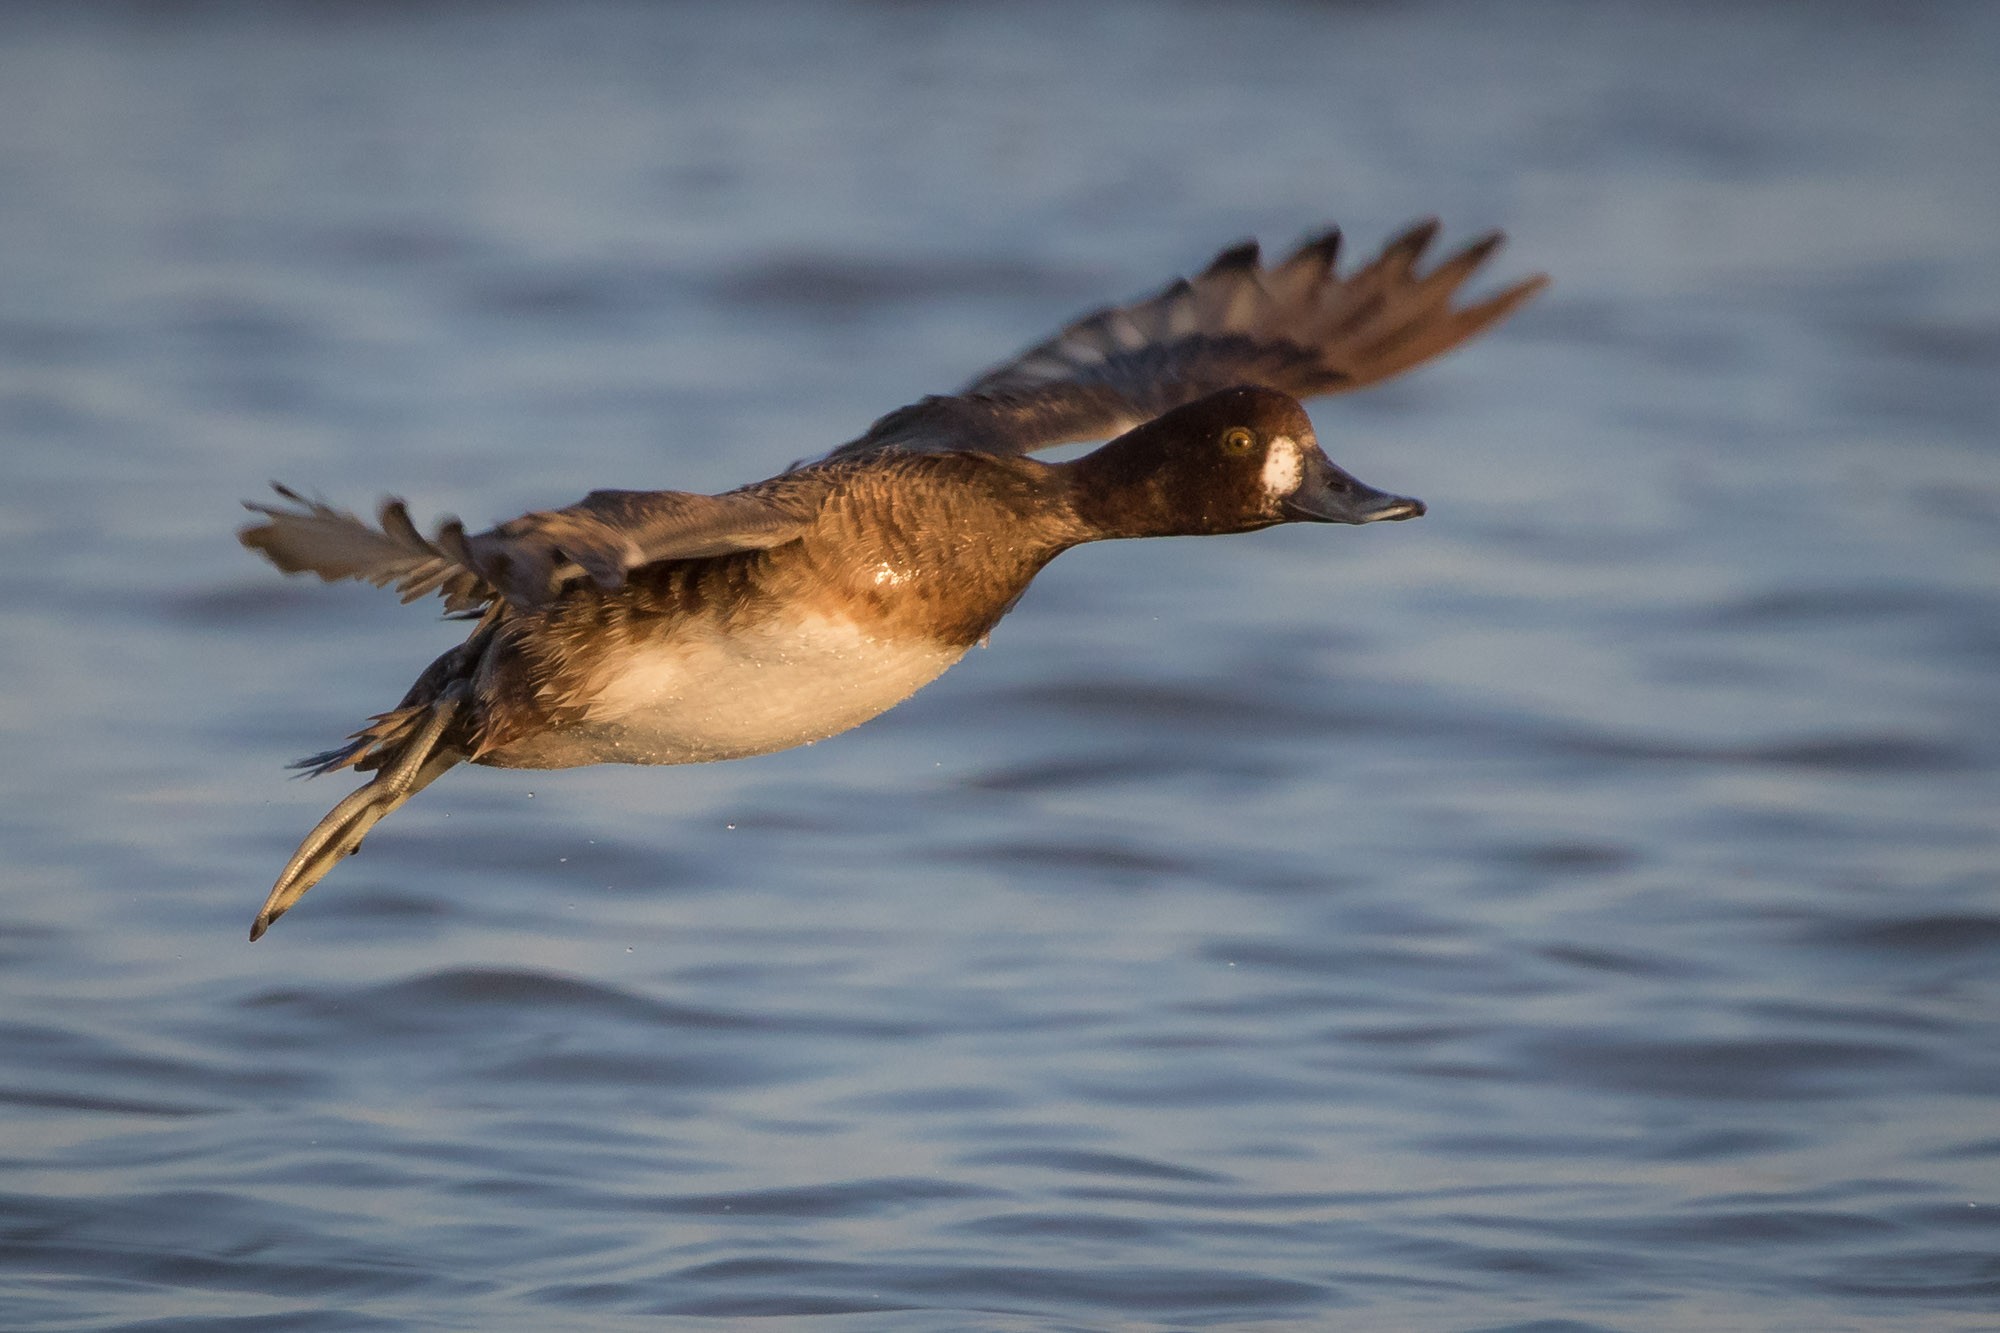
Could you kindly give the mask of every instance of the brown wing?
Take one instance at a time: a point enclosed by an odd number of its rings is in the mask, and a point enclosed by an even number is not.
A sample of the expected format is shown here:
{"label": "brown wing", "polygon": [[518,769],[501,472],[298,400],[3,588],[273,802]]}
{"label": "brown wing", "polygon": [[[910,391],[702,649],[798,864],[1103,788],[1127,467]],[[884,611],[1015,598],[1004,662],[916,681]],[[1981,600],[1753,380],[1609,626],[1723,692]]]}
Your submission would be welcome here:
{"label": "brown wing", "polygon": [[1096,312],[977,379],[956,396],[928,398],[879,419],[866,435],[828,454],[831,459],[886,449],[1023,453],[1066,442],[1108,438],[1212,392],[1247,384],[1275,388],[1301,398],[1354,389],[1386,379],[1453,348],[1497,322],[1542,289],[1548,279],[1535,275],[1475,304],[1453,305],[1465,283],[1503,240],[1491,232],[1421,274],[1417,264],[1438,232],[1438,222],[1428,219],[1395,238],[1374,261],[1344,277],[1337,270],[1341,234],[1335,229],[1304,244],[1283,262],[1266,268],[1253,241],[1223,251],[1199,277],[1177,281],[1146,301]]}
{"label": "brown wing", "polygon": [[390,496],[381,503],[377,525],[370,525],[356,515],[307,498],[275,482],[272,487],[289,506],[245,501],[245,507],[266,519],[238,530],[242,545],[259,552],[285,573],[310,572],[329,582],[351,578],[383,587],[393,585],[406,602],[441,589],[451,611],[467,611],[483,604],[493,595],[478,573],[459,564],[452,555],[417,532],[402,501]]}
{"label": "brown wing", "polygon": [[374,526],[349,513],[274,486],[292,508],[254,502],[245,505],[266,519],[240,530],[239,539],[286,572],[312,572],[327,581],[350,578],[395,588],[406,602],[440,590],[450,612],[474,611],[498,596],[521,608],[544,604],[566,580],[585,575],[605,588],[618,585],[629,570],[661,561],[698,558],[779,545],[798,538],[810,520],[810,507],[794,486],[777,495],[748,490],[712,496],[672,491],[598,491],[563,509],[530,513],[469,537],[455,518],[444,519],[430,540],[418,533],[401,499],[385,498]]}

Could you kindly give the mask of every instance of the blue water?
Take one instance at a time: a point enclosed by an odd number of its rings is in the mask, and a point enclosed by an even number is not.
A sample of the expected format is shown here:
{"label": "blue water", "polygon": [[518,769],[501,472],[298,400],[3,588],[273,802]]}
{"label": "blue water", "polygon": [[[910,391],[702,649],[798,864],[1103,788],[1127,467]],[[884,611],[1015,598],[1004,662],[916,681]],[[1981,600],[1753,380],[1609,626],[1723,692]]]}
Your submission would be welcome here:
{"label": "blue water", "polygon": [[[0,599],[0,1327],[29,1330],[1069,1329],[1780,1330],[2000,1328],[2000,93],[2000,10],[1988,5],[1129,5],[78,6],[9,12],[0,39],[0,547],[14,573]],[[234,545],[237,505],[272,477],[359,507],[386,490],[479,524],[607,485],[724,489],[845,439],[884,409],[960,382],[1088,306],[1146,291],[1245,234],[1279,245],[1336,220],[1363,246],[1432,211],[1458,236],[1508,228],[1497,276],[1552,271],[1554,291],[1490,338],[1400,384],[1313,409],[1328,451],[1366,480],[1430,502],[1421,523],[1087,548],[1052,566],[985,650],[879,723],[809,750],[697,769],[452,773],[253,947],[247,922],[295,841],[350,784],[281,774],[380,709],[460,630],[372,590],[283,580]]]}

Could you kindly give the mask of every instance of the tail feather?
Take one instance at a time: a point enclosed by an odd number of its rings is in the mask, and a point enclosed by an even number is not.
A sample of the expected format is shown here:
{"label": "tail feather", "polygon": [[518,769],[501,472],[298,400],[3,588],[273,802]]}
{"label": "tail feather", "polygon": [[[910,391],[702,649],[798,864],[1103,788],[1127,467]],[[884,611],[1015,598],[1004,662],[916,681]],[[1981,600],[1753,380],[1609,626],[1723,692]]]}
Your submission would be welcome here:
{"label": "tail feather", "polygon": [[394,709],[371,717],[368,724],[355,732],[342,744],[292,762],[287,766],[307,776],[319,776],[351,766],[363,771],[373,770],[398,753],[423,726],[430,716],[432,706],[424,704]]}
{"label": "tail feather", "polygon": [[[376,715],[339,745],[293,762],[289,767],[311,777],[350,767],[369,772],[396,761],[416,734],[423,729],[438,701],[457,692],[469,692],[483,656],[492,644],[502,617],[502,607],[497,603],[489,607],[467,640],[441,654],[421,673],[394,709]],[[458,730],[470,733],[466,718],[461,718]]]}

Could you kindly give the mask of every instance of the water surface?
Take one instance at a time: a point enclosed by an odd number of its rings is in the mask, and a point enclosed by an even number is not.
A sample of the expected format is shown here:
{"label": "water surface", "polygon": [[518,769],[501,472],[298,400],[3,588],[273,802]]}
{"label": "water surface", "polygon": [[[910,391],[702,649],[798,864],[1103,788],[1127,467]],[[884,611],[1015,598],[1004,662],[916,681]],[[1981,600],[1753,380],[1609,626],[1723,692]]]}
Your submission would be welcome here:
{"label": "water surface", "polygon": [[[18,576],[0,590],[0,1321],[10,1328],[160,1330],[815,1328],[1975,1329],[2000,1327],[2000,900],[2000,240],[2000,15],[1988,7],[1115,5],[106,7],[11,17],[0,51],[0,540]],[[236,503],[273,477],[357,506],[388,490],[478,524],[610,485],[724,489],[847,438],[883,410],[961,381],[1090,305],[1147,290],[1244,234],[1278,245],[1336,219],[1364,246],[1433,211],[1460,237],[1504,225],[1503,274],[1552,270],[1558,287],[1497,335],[1402,384],[1314,407],[1324,443],[1360,477],[1431,503],[1423,523],[1094,547],[1053,565],[992,642],[907,706],[838,741],[752,761],[685,769],[453,774],[398,816],[258,946],[242,935],[275,870],[348,781],[286,782],[280,769],[385,707],[456,630],[374,591],[285,581],[235,547]]]}

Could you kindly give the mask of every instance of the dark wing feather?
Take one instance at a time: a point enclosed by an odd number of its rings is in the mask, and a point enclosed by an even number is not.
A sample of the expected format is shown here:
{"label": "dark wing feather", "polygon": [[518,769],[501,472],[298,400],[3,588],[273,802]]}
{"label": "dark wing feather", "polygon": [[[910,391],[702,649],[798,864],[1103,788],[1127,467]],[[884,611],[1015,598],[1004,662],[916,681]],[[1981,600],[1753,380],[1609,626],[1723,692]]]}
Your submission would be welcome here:
{"label": "dark wing feather", "polygon": [[1452,304],[1466,282],[1502,241],[1498,232],[1481,238],[1422,274],[1416,266],[1439,229],[1434,219],[1408,229],[1367,265],[1344,277],[1338,272],[1339,231],[1310,240],[1281,263],[1265,268],[1254,242],[1225,249],[1198,277],[1176,281],[1148,300],[1095,312],[977,379],[956,396],[928,398],[880,418],[866,435],[828,454],[833,459],[884,449],[1023,453],[1066,442],[1108,438],[1210,393],[1242,385],[1262,385],[1303,398],[1375,384],[1449,350],[1497,322],[1542,289],[1547,278],[1535,275],[1471,306]]}
{"label": "dark wing feather", "polygon": [[389,496],[381,505],[377,526],[273,482],[273,490],[293,507],[245,501],[245,507],[266,517],[264,521],[239,530],[239,541],[259,552],[285,573],[310,572],[329,582],[351,577],[380,587],[393,585],[406,602],[442,589],[449,611],[468,611],[488,601],[492,594],[476,571],[466,568],[415,529],[401,500]]}
{"label": "dark wing feather", "polygon": [[600,490],[563,509],[526,514],[468,540],[470,558],[511,603],[530,605],[545,601],[558,584],[578,569],[603,588],[617,587],[631,570],[662,561],[696,559],[779,546],[799,538],[811,521],[812,509],[795,494],[788,499],[768,493],[771,487],[756,487],[713,496],[685,492]]}
{"label": "dark wing feather", "polygon": [[286,572],[312,572],[327,581],[350,578],[396,588],[406,602],[442,590],[449,612],[473,611],[498,597],[523,608],[543,604],[569,579],[585,575],[602,587],[616,587],[631,569],[668,560],[692,559],[775,546],[798,538],[811,519],[808,499],[789,487],[783,495],[759,494],[756,488],[714,496],[671,491],[598,491],[563,509],[529,513],[480,534],[467,535],[456,518],[445,518],[430,540],[419,534],[400,499],[384,500],[377,526],[278,485],[274,489],[294,507],[247,503],[266,520],[240,530],[239,539]]}

